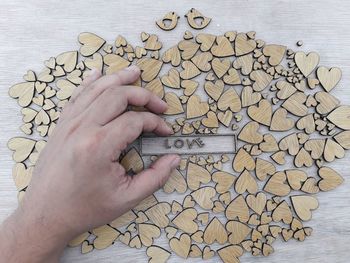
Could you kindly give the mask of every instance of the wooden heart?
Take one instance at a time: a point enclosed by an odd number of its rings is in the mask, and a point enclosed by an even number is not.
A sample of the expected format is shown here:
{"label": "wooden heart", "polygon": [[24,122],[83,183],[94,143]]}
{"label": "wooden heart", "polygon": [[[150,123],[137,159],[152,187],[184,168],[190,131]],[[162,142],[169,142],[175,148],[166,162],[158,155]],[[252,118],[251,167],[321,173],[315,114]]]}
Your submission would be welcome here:
{"label": "wooden heart", "polygon": [[266,205],[267,199],[266,195],[262,192],[260,192],[255,195],[255,196],[251,194],[247,195],[246,200],[247,205],[255,212],[260,215],[261,215]]}
{"label": "wooden heart", "polygon": [[210,128],[220,127],[219,126],[218,119],[216,115],[213,111],[209,111],[207,114],[207,117],[202,119],[202,124],[207,127]]}
{"label": "wooden heart", "polygon": [[274,137],[272,134],[265,134],[263,137],[263,143],[262,141],[259,145],[260,150],[262,150],[264,152],[274,152],[279,150],[276,139]]}
{"label": "wooden heart", "polygon": [[78,38],[79,43],[82,45],[79,50],[82,55],[85,56],[90,56],[96,52],[104,45],[106,41],[100,37],[92,33],[86,32],[82,33],[81,33]]}
{"label": "wooden heart", "polygon": [[205,115],[209,110],[209,106],[207,102],[202,102],[199,96],[197,95],[193,95],[188,99],[187,106],[186,115],[187,119],[196,118]]}
{"label": "wooden heart", "polygon": [[211,176],[209,172],[205,169],[202,167],[191,162],[190,161],[187,167],[187,181],[188,187],[192,190],[197,190],[199,187],[201,183],[206,184],[211,180]]}
{"label": "wooden heart", "polygon": [[279,65],[283,58],[286,52],[286,46],[277,45],[273,44],[269,44],[271,45],[266,45],[263,49],[263,54],[267,57],[269,58],[268,61],[271,66],[275,66]]}
{"label": "wooden heart", "polygon": [[272,107],[269,101],[265,99],[261,99],[263,100],[260,100],[258,106],[253,105],[249,107],[248,108],[247,113],[251,119],[260,123],[267,126],[270,126],[272,115]]}
{"label": "wooden heart", "polygon": [[237,177],[229,173],[219,171],[214,173],[213,172],[212,179],[216,184],[215,188],[218,193],[224,193],[228,191],[235,181]]}
{"label": "wooden heart", "polygon": [[229,88],[222,94],[218,101],[218,107],[221,111],[225,111],[228,109],[229,109],[233,112],[239,112],[241,109],[241,102],[239,97],[237,93],[233,88]]}
{"label": "wooden heart", "polygon": [[248,222],[249,218],[249,209],[247,204],[242,195],[238,195],[235,199],[233,199],[229,205],[227,207],[225,213],[226,218],[229,220],[233,220],[237,217],[239,221],[244,222]]}
{"label": "wooden heart", "polygon": [[256,42],[253,40],[249,39],[248,41],[247,36],[245,33],[238,33],[235,40],[235,52],[237,57],[240,56],[247,54],[253,51],[256,47]]}
{"label": "wooden heart", "polygon": [[223,77],[223,81],[228,85],[238,85],[242,83],[239,75],[237,70],[233,68],[231,68],[227,71],[229,72]]}
{"label": "wooden heart", "polygon": [[264,187],[264,191],[265,191],[272,194],[280,196],[287,196],[290,192],[290,188],[286,182],[286,175],[284,172],[280,171],[281,172],[276,172],[275,174],[271,176],[267,182]]}
{"label": "wooden heart", "polygon": [[333,140],[329,138],[326,141],[325,145],[324,152],[323,151],[324,158],[327,162],[331,162],[335,160],[335,158],[343,158],[345,155],[345,151],[338,143]]}
{"label": "wooden heart", "polygon": [[124,168],[127,174],[128,173],[138,173],[142,171],[144,167],[144,164],[142,158],[137,150],[133,147],[121,158],[120,163]]}
{"label": "wooden heart", "polygon": [[288,151],[288,153],[293,156],[297,155],[298,151],[299,153],[299,147],[300,149],[298,138],[296,134],[294,133],[291,134],[285,137],[279,142],[279,146],[280,150],[285,151],[289,150]]}
{"label": "wooden heart", "polygon": [[210,49],[213,45],[215,41],[216,37],[215,35],[209,34],[201,33],[196,36],[196,42],[201,45],[200,46],[201,51],[205,52],[210,50]]}
{"label": "wooden heart", "polygon": [[69,81],[64,79],[61,79],[56,82],[56,85],[59,90],[58,90],[56,95],[58,99],[62,100],[69,99],[76,87],[74,84]]}
{"label": "wooden heart", "polygon": [[180,101],[178,97],[175,93],[171,92],[167,93],[166,93],[164,97],[165,102],[168,104],[168,108],[164,113],[164,114],[169,115],[174,115],[179,114],[184,112],[184,110]]}
{"label": "wooden heart", "polygon": [[210,81],[206,81],[204,85],[204,88],[206,92],[210,97],[216,101],[219,99],[224,89],[224,84],[222,80],[218,80],[214,83]]}
{"label": "wooden heart", "polygon": [[254,81],[253,87],[254,91],[261,91],[265,89],[271,82],[273,78],[271,75],[262,70],[256,70],[251,72],[250,77],[251,80]]}
{"label": "wooden heart", "polygon": [[165,202],[161,202],[151,207],[145,211],[146,216],[157,226],[161,228],[163,228],[169,225],[169,219],[167,215],[171,212],[171,208],[169,204]]}
{"label": "wooden heart", "polygon": [[184,88],[184,95],[187,96],[191,96],[196,90],[199,84],[197,81],[191,80],[184,80],[182,81],[181,82],[181,87]]}
{"label": "wooden heart", "polygon": [[13,98],[19,99],[18,100],[18,104],[22,107],[27,107],[31,103],[34,96],[34,82],[23,82],[25,83],[20,83],[12,86],[9,90],[9,95]]}
{"label": "wooden heart", "polygon": [[314,52],[310,52],[310,53],[306,55],[304,52],[297,52],[296,54],[295,52],[294,60],[297,66],[302,73],[305,77],[309,76],[317,66],[319,62],[319,56],[318,54]]}
{"label": "wooden heart", "polygon": [[160,79],[159,78],[155,78],[155,79],[145,85],[145,89],[146,89],[150,91],[156,95],[160,98],[162,99],[164,96],[164,88]]}
{"label": "wooden heart", "polygon": [[162,57],[162,59],[164,63],[168,63],[170,62],[172,66],[176,67],[180,65],[181,61],[181,57],[180,52],[178,48],[178,46],[174,46],[165,51]]}
{"label": "wooden heart", "polygon": [[286,174],[288,183],[293,190],[300,190],[302,185],[306,180],[307,179],[307,175],[304,171],[296,169],[285,170]]}
{"label": "wooden heart", "polygon": [[216,42],[211,49],[211,52],[214,56],[219,57],[224,57],[231,56],[235,54],[233,47],[229,40],[224,36],[217,36],[216,38]]}
{"label": "wooden heart", "polygon": [[195,64],[197,68],[203,72],[208,72],[212,67],[210,63],[208,62],[212,61],[213,57],[213,55],[209,52],[203,52],[205,53],[201,53],[192,58],[191,61]]}
{"label": "wooden heart", "polygon": [[173,68],[169,70],[168,74],[161,77],[161,82],[166,86],[171,88],[178,89],[180,88],[180,76],[178,71],[174,68]]}
{"label": "wooden heart", "polygon": [[276,86],[277,91],[278,90],[276,95],[279,99],[284,100],[288,98],[298,90],[291,84],[286,81],[278,81],[275,86]]}
{"label": "wooden heart", "polygon": [[154,239],[159,237],[161,233],[159,228],[157,226],[150,224],[146,223],[142,223],[138,225],[138,229],[139,235],[141,242],[144,246],[148,247],[153,245]]}
{"label": "wooden heart", "polygon": [[286,201],[282,201],[273,211],[272,213],[272,217],[273,221],[278,222],[282,221],[286,224],[290,224],[292,221],[293,217],[292,212]]}
{"label": "wooden heart", "polygon": [[255,168],[255,162],[253,158],[248,154],[246,150],[242,147],[243,148],[240,148],[238,152],[234,158],[232,166],[235,171],[237,172],[241,172],[245,169],[249,170],[254,170]]}
{"label": "wooden heart", "polygon": [[318,183],[318,187],[323,191],[329,191],[334,189],[343,183],[344,179],[336,171],[329,167],[322,167],[318,170],[318,174],[321,178]]}
{"label": "wooden heart", "polygon": [[282,107],[289,111],[291,113],[297,116],[303,116],[307,115],[308,111],[308,107],[307,107],[303,104],[306,102],[307,96],[302,92],[296,92],[285,101],[282,105]]}
{"label": "wooden heart", "polygon": [[222,244],[226,243],[228,238],[228,235],[225,228],[221,222],[217,217],[214,217],[211,221],[207,226],[204,232],[203,239],[206,244],[212,244],[215,242]]}
{"label": "wooden heart", "polygon": [[205,246],[202,252],[202,256],[204,260],[206,260],[210,259],[215,255],[215,251],[211,250],[209,246]]}
{"label": "wooden heart", "polygon": [[243,254],[243,250],[240,246],[236,245],[229,245],[218,250],[217,251],[217,252],[222,261],[226,263],[238,263],[240,262],[239,257],[241,257]]}
{"label": "wooden heart", "polygon": [[18,137],[13,137],[15,138],[10,139],[8,143],[8,148],[14,152],[12,156],[14,160],[18,163],[25,161],[29,156],[35,147],[36,141],[30,139]]}
{"label": "wooden heart", "polygon": [[179,256],[183,258],[187,258],[189,254],[191,245],[191,239],[189,235],[184,233],[180,236],[180,238],[179,239],[175,237],[170,240],[169,245],[174,252]]}
{"label": "wooden heart", "polygon": [[195,222],[194,221],[197,217],[197,210],[193,208],[188,208],[183,210],[172,220],[172,223],[181,230],[187,233],[191,234],[195,233],[198,229],[198,224]]}
{"label": "wooden heart", "polygon": [[149,258],[149,263],[163,263],[167,262],[167,261],[171,255],[172,254],[168,251],[158,246],[151,246],[147,248],[146,253]]}
{"label": "wooden heart", "polygon": [[298,216],[301,220],[306,221],[310,220],[312,216],[311,210],[314,210],[318,208],[318,200],[314,197],[312,196],[300,195],[298,196],[292,196],[290,197],[294,210]]}
{"label": "wooden heart", "polygon": [[195,55],[199,48],[199,46],[198,44],[188,40],[184,40],[179,42],[178,47],[181,52],[181,56],[183,60],[187,60],[192,58]]}
{"label": "wooden heart", "polygon": [[213,208],[213,200],[212,200],[216,194],[215,188],[208,186],[199,189],[191,193],[191,195],[195,201],[201,208],[206,209],[208,210]]}
{"label": "wooden heart", "polygon": [[212,65],[213,70],[216,75],[219,79],[223,77],[229,69],[231,64],[231,63],[229,59],[225,59],[221,60],[218,58],[214,58],[211,63]]}
{"label": "wooden heart", "polygon": [[252,54],[246,54],[248,55],[241,56],[237,58],[237,59],[233,61],[233,67],[236,69],[241,69],[241,73],[244,75],[249,75],[251,72],[253,68],[253,58]]}
{"label": "wooden heart", "polygon": [[295,166],[299,168],[303,166],[307,167],[311,167],[313,163],[313,161],[310,154],[302,147],[299,151],[297,155],[295,157],[294,162]]}
{"label": "wooden heart", "polygon": [[316,73],[322,87],[328,92],[329,92],[337,85],[341,78],[342,74],[341,70],[338,68],[331,68],[329,69],[325,67],[322,66],[317,69]]}
{"label": "wooden heart", "polygon": [[171,174],[168,180],[164,186],[163,187],[164,192],[167,193],[171,193],[175,191],[176,191],[179,193],[185,193],[187,189],[187,186],[186,181],[181,173],[176,169],[171,173]]}
{"label": "wooden heart", "polygon": [[350,130],[350,106],[344,105],[342,106],[341,106],[332,111],[327,117],[328,120],[338,127],[345,130]]}
{"label": "wooden heart", "polygon": [[251,86],[245,86],[242,91],[241,94],[242,107],[246,107],[257,103],[261,100],[261,94],[257,92],[253,92],[253,90]]}
{"label": "wooden heart", "polygon": [[107,225],[103,225],[103,226],[93,229],[92,232],[96,237],[93,242],[94,248],[99,249],[103,249],[108,247],[113,244],[114,241],[119,237],[120,233],[120,232],[111,227]]}
{"label": "wooden heart", "polygon": [[35,166],[31,166],[27,168],[26,167],[23,163],[16,163],[13,168],[12,173],[12,174],[17,190],[20,191],[26,188],[29,184],[31,180],[34,167]]}
{"label": "wooden heart", "polygon": [[162,67],[163,63],[163,62],[159,60],[151,58],[146,58],[144,57],[137,61],[137,65],[140,69],[142,73],[141,74],[142,81],[149,82],[156,78],[158,75]]}
{"label": "wooden heart", "polygon": [[330,94],[322,91],[323,92],[318,92],[316,93],[314,98],[316,102],[317,105],[316,110],[318,113],[323,115],[328,113],[335,109],[340,103],[340,101],[336,98]]}
{"label": "wooden heart", "polygon": [[263,181],[266,179],[267,175],[273,175],[276,171],[276,170],[275,166],[271,163],[263,159],[259,158],[257,158],[256,161],[256,166],[255,170],[257,178],[262,181]]}
{"label": "wooden heart", "polygon": [[76,68],[78,56],[78,52],[76,51],[68,51],[70,52],[66,52],[62,53],[56,57],[56,63],[61,66],[63,66],[64,70],[68,73],[73,71]]}
{"label": "wooden heart", "polygon": [[238,137],[239,140],[254,144],[258,144],[263,141],[263,137],[259,132],[260,125],[256,122],[252,121],[246,124],[239,134]]}
{"label": "wooden heart", "polygon": [[286,110],[282,108],[278,108],[273,114],[271,121],[270,128],[270,130],[275,131],[285,131],[289,130],[293,128],[295,123],[293,119],[291,118],[287,118],[287,112]]}
{"label": "wooden heart", "polygon": [[233,113],[229,110],[227,110],[223,113],[224,112],[219,112],[217,116],[219,121],[224,125],[228,128],[231,122],[233,117]]}
{"label": "wooden heart", "polygon": [[242,194],[246,191],[250,193],[254,193],[254,194],[258,191],[258,187],[257,183],[251,174],[246,170],[241,173],[241,175],[236,179],[235,184],[235,190],[238,194]]}

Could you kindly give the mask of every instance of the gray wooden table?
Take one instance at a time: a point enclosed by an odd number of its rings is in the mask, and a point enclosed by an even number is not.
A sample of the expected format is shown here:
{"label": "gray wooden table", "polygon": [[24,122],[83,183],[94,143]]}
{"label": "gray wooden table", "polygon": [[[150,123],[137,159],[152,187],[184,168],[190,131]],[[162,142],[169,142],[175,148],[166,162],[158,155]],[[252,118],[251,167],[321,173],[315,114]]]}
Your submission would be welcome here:
{"label": "gray wooden table", "polygon": [[[144,31],[158,34],[163,42],[176,43],[188,27],[183,17],[177,28],[171,32],[163,32],[155,26],[154,21],[170,10],[183,15],[193,6],[214,20],[206,31],[220,34],[232,29],[244,32],[255,30],[258,37],[268,42],[283,44],[297,50],[295,44],[299,39],[304,41],[303,50],[320,52],[322,64],[328,66],[339,66],[343,72],[343,78],[333,94],[341,99],[343,104],[350,104],[350,22],[349,18],[350,2],[341,0],[328,1],[324,0],[315,1],[303,0],[286,1],[258,0],[207,0],[147,1],[137,0],[129,1],[87,0],[83,1],[25,0],[0,1],[0,223],[17,207],[16,190],[11,177],[12,161],[11,154],[6,145],[8,139],[21,134],[19,127],[21,123],[20,109],[15,100],[10,99],[7,94],[9,86],[20,81],[27,69],[40,70],[45,60],[64,51],[77,49],[77,35],[84,31],[95,32],[112,43],[118,34],[122,34],[131,43],[139,43],[139,32]],[[303,243],[292,241],[285,243],[278,241],[274,243],[275,253],[267,258],[260,257],[254,258],[246,254],[240,259],[243,262],[347,262],[350,255],[350,209],[349,202],[350,196],[349,153],[345,158],[334,163],[333,167],[344,175],[345,183],[335,191],[318,194],[320,207],[313,215],[313,220],[308,224],[314,228],[313,235]],[[62,262],[146,262],[147,258],[143,249],[137,250],[119,244],[102,251],[95,251],[86,255],[81,255],[79,249],[66,249]],[[179,258],[173,256],[170,262],[179,262]],[[217,257],[209,262],[219,261]],[[189,262],[197,262],[202,261],[197,259]]]}

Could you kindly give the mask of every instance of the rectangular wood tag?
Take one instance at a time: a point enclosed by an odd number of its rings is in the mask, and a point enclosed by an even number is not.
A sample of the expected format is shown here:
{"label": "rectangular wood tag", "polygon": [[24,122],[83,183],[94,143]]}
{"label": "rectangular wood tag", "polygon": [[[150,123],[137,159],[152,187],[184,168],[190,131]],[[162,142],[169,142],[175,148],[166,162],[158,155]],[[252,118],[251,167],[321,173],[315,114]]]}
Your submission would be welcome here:
{"label": "rectangular wood tag", "polygon": [[157,155],[168,154],[172,153],[184,155],[207,154],[212,154],[227,153],[229,154],[236,153],[236,134],[208,135],[204,135],[181,136],[158,137],[150,136],[145,136],[141,137],[140,143],[141,155]]}

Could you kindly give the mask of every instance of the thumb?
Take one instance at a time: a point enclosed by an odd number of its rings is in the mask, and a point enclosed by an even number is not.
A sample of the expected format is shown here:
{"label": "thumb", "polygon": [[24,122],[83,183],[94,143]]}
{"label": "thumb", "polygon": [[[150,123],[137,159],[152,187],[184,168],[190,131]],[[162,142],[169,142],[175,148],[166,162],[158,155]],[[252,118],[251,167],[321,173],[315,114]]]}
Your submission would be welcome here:
{"label": "thumb", "polygon": [[179,166],[181,160],[180,156],[171,154],[161,157],[157,160],[147,169],[134,176],[128,188],[130,194],[130,198],[137,203],[138,203],[162,187],[166,183],[172,172],[175,168]]}

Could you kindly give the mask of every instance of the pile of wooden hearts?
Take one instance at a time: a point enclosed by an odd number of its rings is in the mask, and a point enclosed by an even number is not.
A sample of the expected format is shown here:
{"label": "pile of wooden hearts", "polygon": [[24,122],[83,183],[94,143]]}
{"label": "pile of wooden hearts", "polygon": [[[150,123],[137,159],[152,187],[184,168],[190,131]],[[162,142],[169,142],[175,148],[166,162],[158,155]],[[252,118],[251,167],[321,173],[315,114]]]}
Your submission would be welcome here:
{"label": "pile of wooden hearts", "polygon": [[[166,193],[176,192],[183,201],[170,203],[159,201],[153,194],[136,207],[110,223],[83,234],[70,242],[71,247],[80,245],[83,253],[105,248],[118,241],[135,248],[146,247],[150,262],[165,262],[174,253],[183,258],[193,257],[212,258],[217,254],[223,262],[239,262],[239,258],[245,250],[255,256],[261,255],[266,256],[273,252],[272,244],[280,235],[285,242],[292,238],[302,241],[313,231],[302,223],[311,219],[313,210],[317,209],[318,201],[313,194],[334,189],[344,181],[339,174],[325,164],[344,157],[345,151],[350,148],[350,106],[340,105],[340,101],[329,93],[341,79],[341,69],[319,66],[319,54],[312,52],[308,54],[301,51],[295,52],[282,45],[270,44],[255,38],[255,32],[241,33],[230,31],[220,35],[201,33],[194,35],[187,30],[180,42],[161,53],[162,44],[154,34],[141,33],[142,45],[133,47],[120,35],[112,45],[93,33],[79,34],[80,50],[66,52],[45,61],[45,69],[39,73],[29,70],[24,77],[25,81],[11,87],[9,93],[22,108],[23,122],[21,129],[26,136],[12,138],[8,144],[16,163],[13,170],[13,176],[21,200],[29,183],[37,158],[54,128],[64,106],[89,69],[96,68],[106,74],[111,74],[134,63],[142,70],[141,79],[135,84],[144,87],[166,101],[169,106],[166,115],[176,134],[211,134],[220,133],[225,129],[231,129],[238,132],[239,148],[235,155],[209,156],[198,155],[183,157],[180,167],[173,174],[162,190]],[[144,161],[137,149],[131,148],[120,160],[126,170],[136,173],[144,169]],[[202,15],[193,8],[186,16],[191,27],[199,29],[209,24],[210,19],[203,16],[204,25],[195,24],[194,20]],[[155,245],[155,240],[163,234],[169,241],[169,249]],[[176,25],[178,16],[173,12],[166,15],[165,20],[177,20],[169,24],[173,29]],[[307,167],[317,166],[318,175],[308,174]],[[165,74],[159,74],[165,63],[172,68]],[[205,73],[205,83],[200,83],[196,78]],[[168,31],[164,21],[160,20],[157,25]],[[228,162],[232,162],[232,170],[224,168]],[[283,132],[283,138],[278,141],[278,135]],[[246,124],[239,130],[239,122]],[[39,135],[44,139],[35,140]]]}

